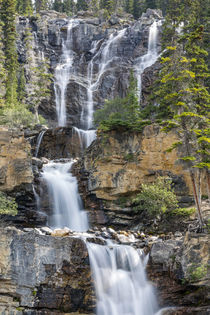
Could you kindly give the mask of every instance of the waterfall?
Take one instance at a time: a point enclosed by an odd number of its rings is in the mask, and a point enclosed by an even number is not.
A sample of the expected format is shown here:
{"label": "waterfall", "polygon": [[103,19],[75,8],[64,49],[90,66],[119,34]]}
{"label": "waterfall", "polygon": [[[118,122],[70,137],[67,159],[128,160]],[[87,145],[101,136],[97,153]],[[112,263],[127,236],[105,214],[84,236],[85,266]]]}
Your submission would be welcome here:
{"label": "waterfall", "polygon": [[46,131],[47,130],[43,130],[39,133],[39,137],[38,135],[36,146],[35,157],[38,157],[38,155],[41,143],[44,135]]}
{"label": "waterfall", "polygon": [[82,202],[78,190],[77,179],[69,172],[74,162],[74,161],[65,162],[65,163],[57,162],[53,162],[53,161],[44,166],[42,176],[47,184],[48,188],[49,198],[51,202],[53,210],[53,214],[49,220],[49,225],[54,228],[62,228],[67,227],[75,231],[85,231],[88,229],[88,225],[87,216],[86,212],[82,210]]}
{"label": "waterfall", "polygon": [[137,59],[136,62],[135,70],[137,78],[138,98],[140,103],[141,100],[142,88],[142,75],[145,69],[153,65],[157,60],[159,55],[158,56],[157,48],[158,30],[158,26],[161,25],[161,21],[154,21],[149,30],[148,47],[147,53],[143,56]]}
{"label": "waterfall", "polygon": [[58,125],[64,127],[66,124],[66,91],[69,81],[71,74],[73,74],[74,70],[73,65],[74,57],[72,37],[72,31],[75,26],[79,24],[77,20],[70,20],[68,25],[67,32],[67,36],[65,42],[63,39],[62,48],[62,54],[60,60],[60,62],[57,66],[55,70],[55,77],[54,88],[55,94],[56,108],[58,120]]}
{"label": "waterfall", "polygon": [[[87,69],[87,108],[82,110],[80,122],[83,129],[77,128],[73,128],[78,135],[80,140],[81,146],[83,149],[89,146],[93,141],[96,137],[96,133],[93,129],[93,119],[94,107],[93,94],[98,90],[101,79],[104,75],[107,69],[110,64],[114,59],[114,58],[119,59],[117,52],[117,47],[120,40],[124,35],[127,29],[127,27],[117,32],[113,33],[109,36],[108,40],[103,43],[98,51],[97,50],[98,45],[101,40],[93,42],[92,47],[90,51],[94,56],[89,63]],[[96,59],[100,60],[98,72],[96,76],[96,81],[94,75],[94,63]]]}
{"label": "waterfall", "polygon": [[88,249],[95,287],[97,302],[96,315],[154,315],[158,310],[158,306],[152,285],[147,280],[145,270],[145,264],[136,250],[130,246],[122,245],[117,245],[112,243],[106,246],[88,243]]}

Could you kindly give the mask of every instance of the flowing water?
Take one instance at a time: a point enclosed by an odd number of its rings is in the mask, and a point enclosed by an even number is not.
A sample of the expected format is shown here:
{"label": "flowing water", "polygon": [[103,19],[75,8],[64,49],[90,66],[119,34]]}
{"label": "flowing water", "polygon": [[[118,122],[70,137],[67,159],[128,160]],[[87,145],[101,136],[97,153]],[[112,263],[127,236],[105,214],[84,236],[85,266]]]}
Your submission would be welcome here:
{"label": "flowing water", "polygon": [[38,135],[36,146],[35,157],[38,157],[40,146],[44,135],[46,131],[47,130],[43,130],[39,133],[39,137]]}
{"label": "flowing water", "polygon": [[66,126],[66,91],[70,78],[74,71],[73,63],[74,61],[74,57],[72,37],[72,31],[75,26],[79,24],[77,20],[70,20],[68,26],[67,31],[67,35],[66,40],[63,40],[62,47],[62,54],[60,59],[60,63],[57,66],[55,70],[55,79],[54,86],[55,94],[56,108],[58,120],[58,126]]}
{"label": "flowing water", "polygon": [[44,166],[42,176],[46,183],[47,183],[49,196],[53,210],[53,215],[49,219],[49,225],[53,228],[62,228],[67,227],[75,231],[86,231],[88,227],[87,215],[82,206],[82,201],[78,192],[77,180],[70,172],[70,170],[74,162],[75,161],[65,162],[66,163],[56,162],[58,163],[52,161]]}
{"label": "flowing water", "polygon": [[[111,243],[105,246],[89,243],[87,243],[97,299],[97,315],[157,315],[158,307],[154,291],[152,286],[146,277],[145,268],[145,261],[137,250],[132,247],[128,246]],[[71,174],[71,168],[74,161],[60,162],[53,161],[44,166],[42,177],[47,184],[49,197],[52,205],[53,213],[49,220],[49,225],[54,228],[62,228],[67,227],[75,231],[86,231],[88,228],[87,214],[83,210],[82,202],[78,190],[78,186],[76,178]],[[91,52],[93,56],[90,61],[87,68],[87,101],[81,113],[79,129],[76,125],[73,129],[78,135],[81,145],[83,149],[89,146],[97,135],[93,129],[94,95],[98,90],[106,72],[111,70],[112,63],[119,61],[118,46],[121,40],[125,36],[127,28],[125,28],[109,35],[108,39],[101,44],[101,40],[93,42]],[[62,46],[62,55],[59,63],[55,71],[55,82],[54,86],[56,99],[56,106],[59,126],[65,126],[67,121],[66,114],[66,107],[67,103],[66,94],[66,90],[70,79],[74,72],[74,57],[72,37],[72,30],[79,22],[76,20],[70,20],[67,32],[67,37]],[[159,22],[154,22],[149,29],[148,50],[146,54],[135,61],[135,71],[138,83],[139,101],[141,97],[142,74],[146,68],[155,63],[158,57],[157,48],[158,28]],[[40,144],[44,134],[40,134],[37,145],[36,157],[38,155]]]}
{"label": "flowing water", "polygon": [[96,315],[154,315],[159,310],[153,288],[149,281],[147,280],[145,270],[145,261],[140,256],[137,250],[129,246],[110,244],[106,246],[88,243],[88,248],[92,272],[94,281],[97,300],[97,304]]}
{"label": "flowing water", "polygon": [[149,30],[148,47],[147,53],[141,57],[139,57],[136,61],[136,65],[135,67],[137,79],[138,97],[140,103],[141,100],[142,88],[142,75],[145,69],[153,65],[157,60],[159,56],[158,53],[157,49],[158,31],[158,26],[160,26],[161,21],[154,21]]}

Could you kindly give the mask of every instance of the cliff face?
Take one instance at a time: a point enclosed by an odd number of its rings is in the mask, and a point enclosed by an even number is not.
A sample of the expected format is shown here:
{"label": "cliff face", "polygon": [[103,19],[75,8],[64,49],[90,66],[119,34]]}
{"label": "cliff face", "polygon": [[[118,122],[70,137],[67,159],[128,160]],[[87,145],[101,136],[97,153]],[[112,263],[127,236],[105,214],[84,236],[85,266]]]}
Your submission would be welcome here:
{"label": "cliff face", "polygon": [[[108,224],[116,224],[129,225],[134,223],[137,219],[136,214],[131,208],[131,200],[141,190],[141,183],[152,182],[157,175],[166,176],[172,179],[175,191],[183,207],[187,206],[193,202],[191,181],[188,171],[179,160],[179,152],[175,151],[169,152],[165,152],[176,140],[176,134],[171,132],[167,134],[161,132],[159,125],[151,125],[144,128],[142,133],[114,131],[100,136],[86,151],[82,162],[79,167],[81,170],[75,172],[80,174],[80,189],[86,202],[86,208],[95,209],[94,220],[97,221],[96,217],[100,215],[100,209],[104,210],[106,214]],[[107,222],[102,213],[101,218],[98,222]],[[171,229],[175,228],[176,224],[172,224]],[[203,192],[205,195],[205,187],[203,187]]]}
{"label": "cliff face", "polygon": [[14,228],[0,229],[1,236],[0,243],[1,260],[0,263],[0,313],[13,315],[28,314],[40,315],[63,314],[71,313],[72,314],[82,314],[84,310],[86,313],[92,313],[94,302],[88,254],[85,243],[81,239],[68,237],[64,238],[60,238],[42,235],[37,230],[29,229],[26,233]]}
{"label": "cliff face", "polygon": [[1,127],[0,130],[0,191],[11,191],[15,190],[19,186],[24,185],[31,184],[33,180],[33,175],[31,166],[30,149],[30,144],[26,141],[22,132],[16,130],[14,131]]}
{"label": "cliff face", "polygon": [[175,150],[168,154],[166,151],[176,139],[176,135],[172,133],[166,134],[160,131],[159,125],[152,125],[144,128],[143,133],[116,132],[112,132],[99,138],[87,151],[84,158],[84,167],[89,173],[88,189],[99,198],[107,200],[115,200],[121,196],[126,195],[132,195],[140,191],[141,183],[154,181],[155,175],[169,175],[175,183],[175,189],[180,196],[192,195],[192,189],[188,172],[178,160],[179,153]]}
{"label": "cliff face", "polygon": [[[127,16],[120,17],[116,16],[106,23],[103,17],[96,17],[89,15],[80,15],[74,18],[75,25],[72,29],[70,47],[71,45],[72,62],[69,79],[65,93],[67,102],[67,126],[79,126],[82,112],[86,114],[88,99],[88,88],[95,82],[97,82],[93,89],[93,99],[94,109],[102,107],[106,98],[111,98],[125,95],[129,82],[130,69],[139,72],[139,66],[142,56],[146,54],[148,48],[149,28],[155,20],[161,20],[161,12],[154,10],[149,10],[137,22],[129,21]],[[49,71],[54,74],[57,66],[61,60],[63,45],[67,38],[68,32],[69,18],[63,14],[52,11],[42,11],[39,18],[31,17],[33,18],[20,17],[17,23],[18,40],[17,44],[18,48],[19,62],[24,65],[27,80],[26,89],[29,96],[33,89],[33,68],[38,66],[43,57],[47,59],[50,67]],[[52,81],[51,88],[52,96],[50,100],[43,100],[40,108],[40,112],[49,122],[52,127],[56,125],[55,86]],[[157,69],[157,65],[154,65],[150,70],[145,72],[142,81],[142,106],[145,106],[149,85],[154,78],[154,74]],[[27,41],[26,36],[29,29],[31,33],[30,46],[25,45]],[[110,46],[110,41],[111,35],[118,37]],[[103,49],[107,45],[108,53],[105,59]],[[160,44],[158,40],[157,47],[157,51],[160,52]],[[122,37],[118,32],[123,30]],[[159,31],[162,28],[158,26]]]}

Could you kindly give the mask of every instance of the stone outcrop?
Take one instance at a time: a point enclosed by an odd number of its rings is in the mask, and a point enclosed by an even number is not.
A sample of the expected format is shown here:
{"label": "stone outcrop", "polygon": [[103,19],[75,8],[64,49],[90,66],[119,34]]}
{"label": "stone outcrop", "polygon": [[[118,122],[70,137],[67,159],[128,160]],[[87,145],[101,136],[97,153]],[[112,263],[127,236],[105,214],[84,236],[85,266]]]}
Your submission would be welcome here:
{"label": "stone outcrop", "polygon": [[36,315],[71,314],[73,315],[87,313],[92,314],[95,300],[92,287],[90,268],[87,249],[85,243],[82,239],[73,237],[56,237],[44,235],[40,235],[38,231],[30,229],[26,233],[11,227],[6,229],[1,229],[0,250],[1,254],[0,267],[0,313],[14,315]]}
{"label": "stone outcrop", "polygon": [[[78,176],[80,184],[80,190],[83,194],[83,199],[86,200],[86,209],[95,209],[95,215],[99,214],[101,209],[105,210],[108,224],[116,224],[129,225],[135,222],[137,216],[130,207],[132,198],[141,190],[141,183],[152,182],[157,175],[161,175],[167,176],[172,179],[174,188],[179,198],[180,203],[183,207],[192,203],[192,187],[188,171],[179,160],[179,151],[165,152],[176,140],[176,133],[170,133],[166,134],[160,131],[160,126],[156,125],[151,125],[144,128],[142,133],[119,131],[113,131],[102,135],[98,135],[98,139],[86,150],[83,160],[78,166],[75,166],[75,172]],[[146,218],[148,221],[144,224],[150,224],[148,218]],[[170,228],[175,228],[173,223]],[[103,217],[101,223],[104,224]],[[205,186],[203,190],[205,195]],[[180,227],[183,225],[181,221]]]}
{"label": "stone outcrop", "polygon": [[208,266],[209,262],[208,235],[206,234],[187,233],[183,238],[181,233],[177,233],[179,237],[174,237],[168,240],[158,240],[152,244],[150,255],[150,264],[148,270],[150,278],[155,282],[158,289],[158,294],[160,305],[165,306],[179,306],[180,308],[165,314],[208,314],[209,310],[209,281]]}
{"label": "stone outcrop", "polygon": [[33,176],[32,172],[30,154],[30,145],[25,139],[23,133],[17,130],[9,130],[5,128],[1,127],[0,130],[0,190],[8,192],[15,190],[18,186],[24,185],[31,184],[33,180]]}
{"label": "stone outcrop", "polygon": [[175,150],[169,153],[165,152],[176,139],[176,135],[172,133],[166,134],[160,131],[159,125],[152,125],[144,128],[143,133],[127,132],[112,132],[99,138],[87,151],[84,158],[84,169],[90,173],[88,185],[89,191],[95,193],[98,198],[109,200],[115,200],[119,197],[125,195],[131,195],[140,191],[141,184],[145,182],[150,182],[154,180],[155,176],[159,174],[169,176],[174,180],[176,192],[181,196],[192,195],[192,189],[188,172],[178,160],[178,154]]}

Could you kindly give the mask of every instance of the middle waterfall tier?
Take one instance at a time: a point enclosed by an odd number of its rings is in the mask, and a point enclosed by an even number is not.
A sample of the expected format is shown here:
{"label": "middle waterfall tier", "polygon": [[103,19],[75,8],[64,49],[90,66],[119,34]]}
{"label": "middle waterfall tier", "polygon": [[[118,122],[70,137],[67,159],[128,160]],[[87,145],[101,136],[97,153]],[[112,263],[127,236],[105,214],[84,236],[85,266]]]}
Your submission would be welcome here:
{"label": "middle waterfall tier", "polygon": [[47,185],[50,202],[52,206],[53,212],[49,219],[49,226],[56,228],[62,228],[67,227],[72,230],[81,232],[88,230],[88,224],[87,213],[83,211],[82,202],[81,198],[79,194],[78,189],[77,179],[72,175],[70,171],[74,161],[64,162],[66,163],[52,161],[44,166],[43,172],[42,176]]}

